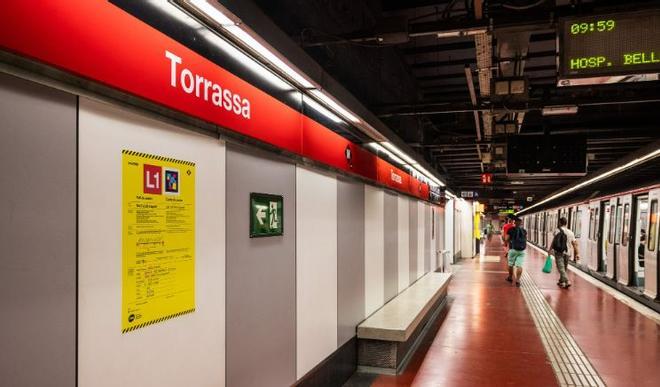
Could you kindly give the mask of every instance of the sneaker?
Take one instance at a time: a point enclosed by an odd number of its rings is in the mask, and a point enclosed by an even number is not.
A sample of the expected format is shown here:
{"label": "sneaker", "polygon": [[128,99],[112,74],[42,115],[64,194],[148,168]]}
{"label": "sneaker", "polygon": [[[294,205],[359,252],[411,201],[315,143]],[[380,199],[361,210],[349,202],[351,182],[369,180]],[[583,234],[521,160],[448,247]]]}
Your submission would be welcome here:
{"label": "sneaker", "polygon": [[506,281],[510,282],[514,281],[511,279],[513,278],[509,276],[509,277],[506,278]]}
{"label": "sneaker", "polygon": [[520,287],[521,285],[522,284],[518,281],[516,281],[516,285],[515,283],[516,287]]}

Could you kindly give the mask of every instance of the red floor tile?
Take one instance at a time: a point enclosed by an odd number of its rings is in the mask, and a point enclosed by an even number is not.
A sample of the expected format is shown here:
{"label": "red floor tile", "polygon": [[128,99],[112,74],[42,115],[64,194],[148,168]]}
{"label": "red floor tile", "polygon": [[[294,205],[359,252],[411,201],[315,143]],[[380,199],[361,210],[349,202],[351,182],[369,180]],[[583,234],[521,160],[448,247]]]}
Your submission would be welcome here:
{"label": "red floor tile", "polygon": [[[531,317],[519,289],[512,286],[505,280],[506,263],[503,259],[500,263],[482,263],[475,259],[463,262],[463,268],[455,274],[449,289],[450,301],[444,316],[439,323],[435,336],[425,342],[402,376],[379,376],[372,386],[556,386],[556,380]],[[494,240],[486,254],[491,255],[502,254],[498,246],[493,246]]]}
{"label": "red floor tile", "polygon": [[[506,273],[492,273],[507,270],[504,258],[500,263],[482,263],[475,259],[463,261],[461,270],[455,274],[449,289],[450,300],[447,309],[404,373],[398,376],[379,376],[372,385],[377,386],[556,386],[557,382],[537,331],[519,289],[504,281]],[[540,272],[545,256],[530,247],[525,267],[541,290],[548,302],[609,387],[624,386],[660,386],[660,329],[658,325],[571,272],[568,276],[574,285],[569,290],[563,290],[556,287],[557,275],[555,270],[550,275]],[[501,247],[494,238],[485,249],[487,255],[502,255]]]}
{"label": "red floor tile", "polygon": [[554,267],[552,274],[541,273],[544,257],[538,250],[529,248],[527,265],[530,274],[539,287],[551,306],[605,382],[609,387],[624,386],[660,386],[660,326],[600,289],[570,271],[569,278],[573,285],[569,290],[558,289],[556,285],[558,275]]}

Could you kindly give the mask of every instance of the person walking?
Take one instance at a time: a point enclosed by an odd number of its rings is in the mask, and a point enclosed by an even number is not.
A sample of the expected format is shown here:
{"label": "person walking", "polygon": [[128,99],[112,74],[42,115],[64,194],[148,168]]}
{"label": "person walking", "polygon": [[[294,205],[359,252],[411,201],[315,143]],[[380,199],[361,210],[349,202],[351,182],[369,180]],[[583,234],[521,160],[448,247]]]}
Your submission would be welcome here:
{"label": "person walking", "polygon": [[486,230],[487,240],[490,241],[492,237],[493,231],[493,226],[492,222],[489,222],[486,227]]}
{"label": "person walking", "polygon": [[555,255],[556,264],[560,277],[557,285],[565,289],[571,286],[566,273],[570,256],[571,256],[569,246],[571,246],[576,260],[578,262],[580,258],[578,244],[574,234],[567,226],[568,223],[566,217],[561,217],[558,222],[558,228],[554,231],[554,235],[550,247],[547,249]]}
{"label": "person walking", "polygon": [[522,226],[522,219],[515,216],[513,226],[508,229],[505,239],[509,243],[508,260],[508,269],[509,275],[506,280],[513,283],[519,288],[521,285],[520,280],[523,271],[522,267],[524,262],[526,245],[527,232]]}
{"label": "person walking", "polygon": [[507,240],[508,231],[513,227],[512,219],[511,215],[507,215],[506,219],[505,220],[505,224],[503,225],[501,235],[503,243],[504,253],[504,258],[508,257],[509,243]]}

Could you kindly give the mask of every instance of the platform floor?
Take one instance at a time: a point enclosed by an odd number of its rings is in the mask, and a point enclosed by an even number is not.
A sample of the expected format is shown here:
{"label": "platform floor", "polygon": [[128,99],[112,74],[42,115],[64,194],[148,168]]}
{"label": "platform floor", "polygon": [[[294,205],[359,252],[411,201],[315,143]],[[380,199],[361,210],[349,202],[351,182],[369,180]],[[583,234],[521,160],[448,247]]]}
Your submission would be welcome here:
{"label": "platform floor", "polygon": [[541,272],[545,256],[536,249],[528,247],[523,288],[517,288],[506,282],[506,262],[499,237],[494,236],[481,256],[463,261],[457,266],[449,291],[450,299],[447,307],[403,375],[394,376],[355,374],[345,386],[554,386],[571,385],[660,386],[660,325],[634,310],[573,272],[568,273],[573,285],[569,290],[558,289],[556,267],[550,275]]}

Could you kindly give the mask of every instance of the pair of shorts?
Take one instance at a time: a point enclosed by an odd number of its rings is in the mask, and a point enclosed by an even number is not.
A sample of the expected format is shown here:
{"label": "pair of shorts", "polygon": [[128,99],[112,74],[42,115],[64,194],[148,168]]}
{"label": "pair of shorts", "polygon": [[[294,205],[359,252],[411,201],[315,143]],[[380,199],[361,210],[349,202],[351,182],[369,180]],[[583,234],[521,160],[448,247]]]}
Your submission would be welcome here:
{"label": "pair of shorts", "polygon": [[522,266],[524,262],[525,254],[525,250],[521,251],[513,249],[509,249],[508,256],[508,266],[510,267],[514,266],[518,267],[522,267]]}

